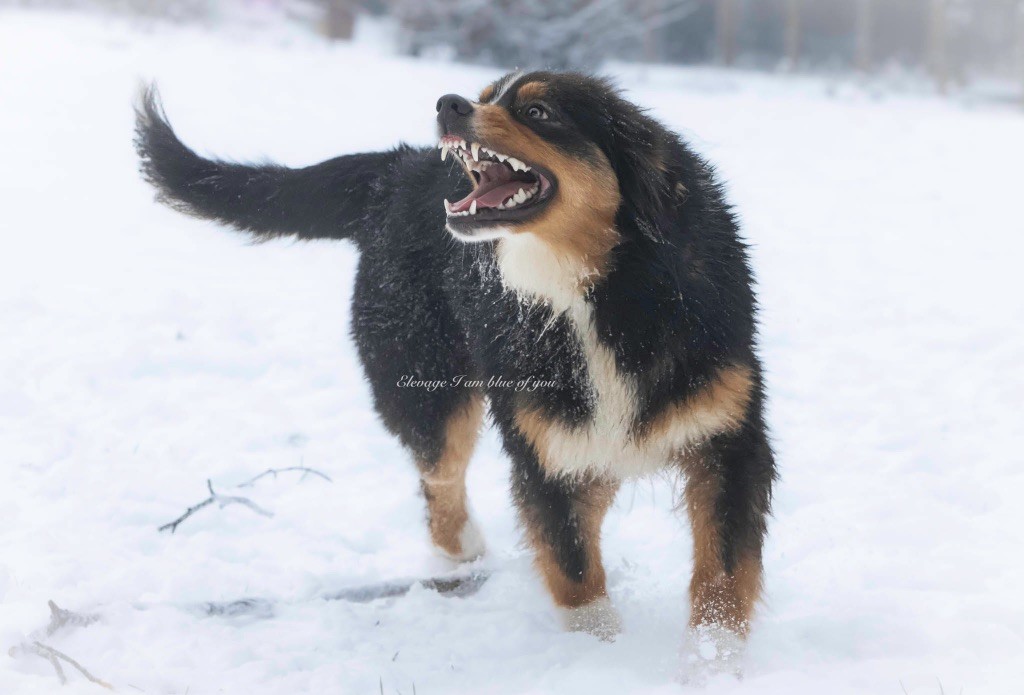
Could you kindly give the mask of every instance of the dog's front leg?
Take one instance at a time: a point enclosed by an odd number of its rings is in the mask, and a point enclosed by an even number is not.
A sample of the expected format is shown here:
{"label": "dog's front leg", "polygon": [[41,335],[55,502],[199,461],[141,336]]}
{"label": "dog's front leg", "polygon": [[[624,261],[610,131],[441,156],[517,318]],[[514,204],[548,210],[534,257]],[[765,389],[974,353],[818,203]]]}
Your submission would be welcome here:
{"label": "dog's front leg", "polygon": [[528,541],[534,550],[536,566],[561,613],[566,629],[588,632],[607,640],[611,640],[620,628],[619,619],[607,596],[600,546],[600,536],[602,521],[619,487],[619,482],[601,478],[569,478],[550,476],[533,460],[519,460],[514,463],[513,487],[515,499]]}

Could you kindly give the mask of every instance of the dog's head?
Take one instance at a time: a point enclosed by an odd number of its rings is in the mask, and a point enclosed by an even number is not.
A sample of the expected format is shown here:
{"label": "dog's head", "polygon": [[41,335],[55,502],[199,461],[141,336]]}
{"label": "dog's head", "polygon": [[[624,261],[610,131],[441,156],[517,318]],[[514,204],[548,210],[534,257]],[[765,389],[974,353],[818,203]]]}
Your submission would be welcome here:
{"label": "dog's head", "polygon": [[558,247],[591,256],[616,236],[615,219],[624,202],[636,211],[657,208],[670,187],[665,155],[672,136],[635,106],[622,98],[607,81],[575,73],[534,72],[509,74],[485,88],[475,101],[450,93],[437,101],[441,157],[454,156],[474,185],[471,193],[459,201],[444,201],[449,232],[463,241],[480,241],[529,232]]}

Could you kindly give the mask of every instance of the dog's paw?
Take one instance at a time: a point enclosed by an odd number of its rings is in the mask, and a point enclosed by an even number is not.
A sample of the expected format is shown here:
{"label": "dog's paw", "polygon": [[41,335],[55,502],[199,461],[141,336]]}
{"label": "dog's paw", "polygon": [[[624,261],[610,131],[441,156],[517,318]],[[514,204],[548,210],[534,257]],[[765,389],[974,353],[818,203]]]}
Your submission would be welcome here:
{"label": "dog's paw", "polygon": [[685,684],[702,685],[712,678],[720,676],[732,676],[738,678],[742,676],[742,662],[745,651],[745,641],[743,637],[732,630],[718,625],[702,625],[688,630],[682,650],[682,661],[679,678]]}
{"label": "dog's paw", "polygon": [[443,547],[435,542],[434,546],[437,552],[446,558],[455,562],[470,562],[483,556],[486,550],[486,546],[482,532],[471,515],[465,523],[458,536],[458,547]]}
{"label": "dog's paw", "polygon": [[608,597],[603,597],[582,606],[571,608],[559,608],[565,629],[569,631],[589,633],[605,641],[612,641],[621,631],[621,618]]}

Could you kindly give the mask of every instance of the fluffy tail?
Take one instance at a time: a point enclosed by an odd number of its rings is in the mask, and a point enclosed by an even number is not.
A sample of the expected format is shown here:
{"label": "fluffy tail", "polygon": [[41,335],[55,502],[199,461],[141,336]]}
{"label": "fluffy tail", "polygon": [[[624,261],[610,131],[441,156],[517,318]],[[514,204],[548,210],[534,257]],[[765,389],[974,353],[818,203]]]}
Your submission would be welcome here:
{"label": "fluffy tail", "polygon": [[141,159],[141,173],[159,191],[158,200],[184,213],[221,222],[262,239],[292,235],[303,239],[328,238],[358,240],[369,224],[368,216],[375,192],[402,150],[343,156],[304,168],[296,169],[270,164],[254,165],[204,159],[181,142],[169,124],[154,86],[142,90],[136,112],[136,148]]}

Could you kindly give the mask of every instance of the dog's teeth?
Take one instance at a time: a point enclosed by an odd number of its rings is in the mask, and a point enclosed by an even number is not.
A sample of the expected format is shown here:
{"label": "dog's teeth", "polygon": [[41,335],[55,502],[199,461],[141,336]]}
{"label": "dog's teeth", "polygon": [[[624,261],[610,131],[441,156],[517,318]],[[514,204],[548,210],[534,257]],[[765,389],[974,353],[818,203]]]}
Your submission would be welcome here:
{"label": "dog's teeth", "polygon": [[518,171],[526,167],[525,165],[517,159],[513,157],[509,157],[508,160],[509,165],[515,170]]}
{"label": "dog's teeth", "polygon": [[521,188],[515,195],[514,197],[517,203],[523,203],[527,197],[525,191]]}
{"label": "dog's teeth", "polygon": [[469,209],[469,214],[471,215],[475,215],[477,211],[477,201],[473,200]]}
{"label": "dog's teeth", "polygon": [[474,161],[479,161],[480,144],[476,143],[472,143],[471,147],[471,151]]}
{"label": "dog's teeth", "polygon": [[451,214],[452,214],[451,205],[448,199],[444,199],[444,205],[446,213]]}
{"label": "dog's teeth", "polygon": [[514,197],[510,197],[510,198],[506,200],[504,204],[506,208],[511,208],[515,207],[517,203]]}
{"label": "dog's teeth", "polygon": [[443,144],[441,148],[441,161],[445,161],[449,153],[449,148],[447,144]]}
{"label": "dog's teeth", "polygon": [[496,158],[501,162],[505,162],[508,158],[507,156],[499,153],[495,153]]}
{"label": "dog's teeth", "polygon": [[497,207],[498,210],[504,210],[505,208],[505,207],[504,203],[500,203]]}

